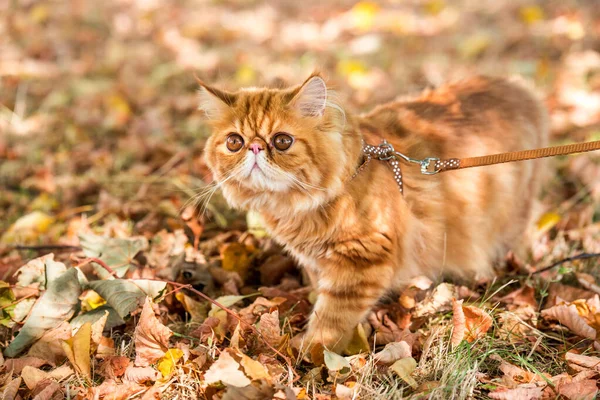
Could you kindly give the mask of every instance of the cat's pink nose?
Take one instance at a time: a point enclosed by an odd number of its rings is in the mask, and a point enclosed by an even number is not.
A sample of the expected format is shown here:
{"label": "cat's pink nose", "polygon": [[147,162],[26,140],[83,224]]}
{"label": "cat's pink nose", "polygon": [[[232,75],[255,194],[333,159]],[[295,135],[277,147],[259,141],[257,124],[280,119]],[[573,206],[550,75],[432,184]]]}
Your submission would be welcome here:
{"label": "cat's pink nose", "polygon": [[252,143],[251,145],[250,143],[250,148],[254,154],[258,154],[259,152],[263,150],[263,148],[261,144],[257,143]]}

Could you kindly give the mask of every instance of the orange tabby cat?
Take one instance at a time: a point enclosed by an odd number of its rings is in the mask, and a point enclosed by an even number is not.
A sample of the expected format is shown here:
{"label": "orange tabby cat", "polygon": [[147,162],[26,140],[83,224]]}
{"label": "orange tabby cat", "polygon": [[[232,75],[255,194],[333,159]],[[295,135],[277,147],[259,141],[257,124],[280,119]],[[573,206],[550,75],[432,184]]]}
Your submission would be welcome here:
{"label": "orange tabby cat", "polygon": [[206,160],[230,205],[243,210],[256,210],[261,214],[271,235],[286,247],[308,271],[319,294],[308,325],[307,338],[337,352],[345,348],[355,327],[386,292],[400,287],[417,274],[436,276],[446,274],[462,277],[484,277],[493,274],[492,262],[509,250],[522,247],[533,201],[539,188],[541,163],[532,161],[453,171],[433,176],[423,176],[415,165],[402,165],[404,195],[400,192],[388,163],[374,160],[356,172],[363,162],[363,143],[377,145],[385,139],[397,150],[413,158],[437,157],[443,158],[475,156],[543,147],[547,140],[546,113],[541,103],[523,86],[503,79],[477,77],[377,107],[367,115],[351,116],[335,103],[322,78],[316,73],[299,86],[286,89],[248,88],[231,93],[201,84],[201,107],[209,117],[213,132],[206,145]]}

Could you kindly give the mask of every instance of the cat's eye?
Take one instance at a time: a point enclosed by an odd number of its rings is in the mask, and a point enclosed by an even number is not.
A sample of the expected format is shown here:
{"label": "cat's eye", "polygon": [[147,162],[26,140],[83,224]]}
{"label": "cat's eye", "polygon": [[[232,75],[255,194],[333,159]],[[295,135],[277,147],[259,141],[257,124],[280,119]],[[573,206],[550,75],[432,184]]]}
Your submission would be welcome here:
{"label": "cat's eye", "polygon": [[241,135],[240,135],[236,133],[232,133],[227,136],[226,143],[227,149],[233,152],[237,152],[238,151],[242,148],[244,144],[244,140]]}
{"label": "cat's eye", "polygon": [[274,147],[278,150],[283,151],[284,151],[290,148],[294,141],[293,137],[291,135],[284,133],[277,133],[273,138],[272,142]]}

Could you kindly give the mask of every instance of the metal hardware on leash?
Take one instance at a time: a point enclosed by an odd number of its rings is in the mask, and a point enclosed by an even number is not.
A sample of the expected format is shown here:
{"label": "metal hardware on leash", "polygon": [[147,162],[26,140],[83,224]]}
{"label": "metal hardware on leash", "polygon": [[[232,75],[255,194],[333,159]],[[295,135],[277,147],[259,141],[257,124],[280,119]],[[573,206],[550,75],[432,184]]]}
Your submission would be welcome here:
{"label": "metal hardware on leash", "polygon": [[371,145],[365,145],[364,150],[379,160],[384,161],[388,161],[392,159],[400,159],[408,163],[420,164],[420,172],[425,175],[433,175],[440,172],[440,159],[436,157],[428,157],[424,159],[414,159],[396,151],[392,145],[385,140],[376,147]]}

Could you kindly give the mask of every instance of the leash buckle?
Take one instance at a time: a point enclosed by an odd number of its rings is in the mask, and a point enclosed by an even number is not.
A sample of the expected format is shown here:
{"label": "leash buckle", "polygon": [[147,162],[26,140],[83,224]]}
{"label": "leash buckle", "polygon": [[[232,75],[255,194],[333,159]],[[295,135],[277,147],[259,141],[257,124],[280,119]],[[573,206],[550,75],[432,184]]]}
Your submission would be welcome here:
{"label": "leash buckle", "polygon": [[419,161],[421,168],[420,170],[423,175],[434,175],[440,172],[440,170],[439,163],[440,159],[435,157],[428,157],[424,159]]}

